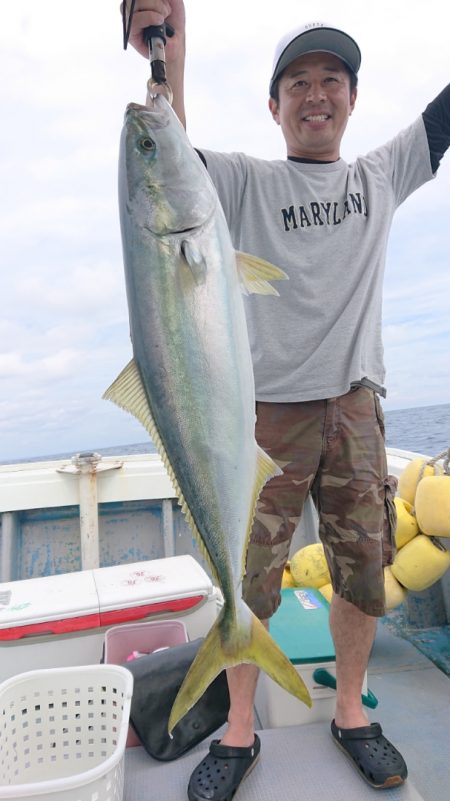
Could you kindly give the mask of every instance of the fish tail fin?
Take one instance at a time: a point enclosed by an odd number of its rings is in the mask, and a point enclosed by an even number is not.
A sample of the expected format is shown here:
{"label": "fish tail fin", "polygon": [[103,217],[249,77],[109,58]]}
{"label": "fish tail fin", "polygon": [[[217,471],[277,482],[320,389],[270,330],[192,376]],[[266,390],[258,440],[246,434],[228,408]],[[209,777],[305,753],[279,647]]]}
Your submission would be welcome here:
{"label": "fish tail fin", "polygon": [[252,663],[259,667],[283,688],[310,707],[312,703],[308,690],[302,679],[288,658],[274,641],[263,624],[251,613],[249,636],[240,636],[237,620],[231,628],[227,625],[226,647],[223,635],[225,617],[223,612],[208,634],[189,670],[181,686],[173,705],[169,720],[169,734],[189,710],[198,701],[215,678],[223,669],[245,663]]}
{"label": "fish tail fin", "polygon": [[287,656],[281,649],[258,618],[252,614],[252,634],[250,646],[247,650],[245,661],[251,662],[260,668],[284,689],[311,708],[312,704],[309,692],[303,680]]}

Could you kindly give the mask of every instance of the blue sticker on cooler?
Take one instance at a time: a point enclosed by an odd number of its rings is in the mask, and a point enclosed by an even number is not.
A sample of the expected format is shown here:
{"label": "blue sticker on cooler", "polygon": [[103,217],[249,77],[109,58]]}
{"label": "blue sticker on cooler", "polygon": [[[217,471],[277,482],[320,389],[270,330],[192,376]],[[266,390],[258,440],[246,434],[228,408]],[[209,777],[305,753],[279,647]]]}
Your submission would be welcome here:
{"label": "blue sticker on cooler", "polygon": [[298,600],[301,604],[303,608],[307,610],[316,609],[323,607],[323,603],[317,598],[313,592],[307,589],[294,590],[296,591],[294,593]]}

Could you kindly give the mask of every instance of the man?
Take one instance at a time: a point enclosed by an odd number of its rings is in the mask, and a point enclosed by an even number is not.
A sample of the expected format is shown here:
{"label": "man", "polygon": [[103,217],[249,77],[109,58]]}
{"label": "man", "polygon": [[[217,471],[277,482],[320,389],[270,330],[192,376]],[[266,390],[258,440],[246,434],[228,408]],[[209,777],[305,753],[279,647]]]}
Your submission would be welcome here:
{"label": "man", "polygon": [[[402,784],[408,773],[401,754],[384,736],[378,723],[370,724],[361,704],[361,690],[378,618],[385,613],[383,567],[392,561],[395,523],[394,482],[387,474],[382,413],[378,395],[384,394],[381,331],[381,297],[386,243],[394,211],[408,195],[432,177],[450,141],[450,94],[448,86],[419,119],[390,142],[348,166],[340,157],[341,141],[356,102],[360,52],[357,43],[344,31],[319,23],[313,23],[288,34],[276,47],[268,107],[287,144],[287,160],[268,162],[238,154],[199,153],[216,185],[236,248],[258,255],[286,270],[290,280],[279,287],[280,299],[272,303],[256,295],[245,303],[254,368],[257,404],[256,436],[259,443],[283,469],[283,475],[268,482],[260,498],[248,553],[243,597],[259,618],[266,622],[279,606],[281,579],[290,544],[307,495],[311,491],[319,511],[320,531],[333,583],[330,625],[336,652],[337,700],[331,734],[370,785],[381,788]],[[253,704],[258,672],[254,665],[241,665],[227,671],[231,702],[227,729],[221,741],[213,741],[208,754],[192,774],[188,790],[189,801],[229,801],[259,756],[260,742],[254,731]],[[168,80],[174,92],[173,108],[185,124],[183,92],[184,48],[184,6],[182,0],[137,0],[130,41],[145,56],[142,28],[168,20],[176,30],[166,49]]]}

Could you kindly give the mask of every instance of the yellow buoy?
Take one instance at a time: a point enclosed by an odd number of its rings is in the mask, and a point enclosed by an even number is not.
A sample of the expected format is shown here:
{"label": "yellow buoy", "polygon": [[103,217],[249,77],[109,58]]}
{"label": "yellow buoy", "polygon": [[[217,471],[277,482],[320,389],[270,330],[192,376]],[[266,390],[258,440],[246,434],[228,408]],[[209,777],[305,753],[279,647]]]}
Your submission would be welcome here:
{"label": "yellow buoy", "polygon": [[425,534],[438,537],[450,537],[450,475],[441,475],[424,478],[419,484],[416,492],[415,507],[416,515],[420,530]]}
{"label": "yellow buoy", "polygon": [[395,533],[395,540],[397,549],[401,548],[415,536],[420,532],[416,518],[412,513],[412,504],[397,496],[394,498],[397,514],[397,523]]}
{"label": "yellow buoy", "polygon": [[287,562],[283,571],[282,579],[281,588],[287,588],[296,586],[290,570],[290,562]]}
{"label": "yellow buoy", "polygon": [[393,574],[390,566],[386,566],[384,569],[385,604],[387,610],[395,608],[405,601],[407,594],[407,590],[398,581]]}
{"label": "yellow buoy", "polygon": [[290,561],[290,571],[296,585],[298,586],[319,588],[326,584],[331,583],[331,578],[326,560],[322,543],[313,543],[298,550],[292,557]]}
{"label": "yellow buoy", "polygon": [[398,485],[398,495],[414,507],[416,490],[421,474],[423,467],[423,477],[442,474],[442,468],[436,464],[431,465],[427,464],[427,459],[420,457],[415,457],[402,472],[399,478]]}
{"label": "yellow buoy", "polygon": [[398,551],[391,567],[392,572],[399,583],[409,590],[418,591],[425,590],[441,578],[450,565],[450,554],[440,542],[420,533]]}
{"label": "yellow buoy", "polygon": [[329,583],[324,585],[319,588],[319,592],[323,595],[328,602],[331,603],[333,592],[333,588],[331,583]]}

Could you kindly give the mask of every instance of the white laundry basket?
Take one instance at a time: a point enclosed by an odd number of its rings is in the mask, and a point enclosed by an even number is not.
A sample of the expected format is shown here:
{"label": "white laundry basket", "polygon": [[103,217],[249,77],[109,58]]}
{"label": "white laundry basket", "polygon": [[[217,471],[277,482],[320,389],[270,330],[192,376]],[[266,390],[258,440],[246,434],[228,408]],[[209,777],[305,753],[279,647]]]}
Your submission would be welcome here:
{"label": "white laundry basket", "polygon": [[124,757],[133,684],[132,673],[121,666],[107,665],[94,665],[77,667],[45,669],[22,673],[0,684],[0,799],[19,799],[23,801],[123,801]]}

